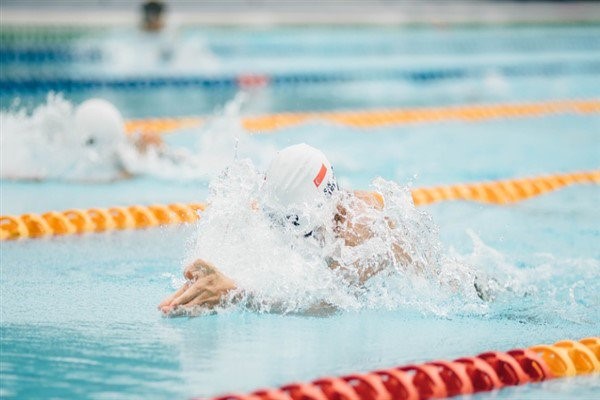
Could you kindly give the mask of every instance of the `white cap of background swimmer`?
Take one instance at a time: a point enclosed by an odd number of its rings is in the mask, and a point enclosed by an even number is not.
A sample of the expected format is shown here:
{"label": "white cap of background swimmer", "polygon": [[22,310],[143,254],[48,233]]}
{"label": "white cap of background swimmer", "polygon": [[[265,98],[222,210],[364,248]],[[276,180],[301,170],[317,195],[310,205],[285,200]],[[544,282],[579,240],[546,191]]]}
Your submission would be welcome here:
{"label": "white cap of background swimmer", "polygon": [[98,148],[114,148],[119,141],[123,140],[125,132],[125,126],[123,118],[118,109],[112,104],[104,99],[94,98],[85,101],[77,107],[74,118],[75,130],[78,135],[82,136],[83,142],[88,146]]}
{"label": "white cap of background swimmer", "polygon": [[337,185],[331,164],[321,151],[304,143],[287,147],[278,152],[277,156],[272,161],[266,173],[265,184],[269,197],[279,205],[285,208],[313,207],[324,203],[333,191],[337,189]]}

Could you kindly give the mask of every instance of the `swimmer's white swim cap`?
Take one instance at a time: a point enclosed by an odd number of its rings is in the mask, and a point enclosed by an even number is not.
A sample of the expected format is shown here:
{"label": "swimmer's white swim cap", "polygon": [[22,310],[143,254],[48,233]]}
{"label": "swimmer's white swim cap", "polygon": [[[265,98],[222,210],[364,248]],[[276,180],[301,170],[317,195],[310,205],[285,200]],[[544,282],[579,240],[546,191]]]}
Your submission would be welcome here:
{"label": "swimmer's white swim cap", "polygon": [[112,147],[118,142],[123,139],[125,133],[124,122],[121,114],[117,108],[109,102],[102,99],[95,98],[87,100],[78,106],[76,110],[74,120],[76,133],[82,137],[86,145],[93,147]]}
{"label": "swimmer's white swim cap", "polygon": [[271,163],[266,173],[265,187],[271,199],[286,208],[293,207],[313,207],[323,203],[337,187],[331,164],[322,152],[306,144],[302,143],[290,146],[281,150]]}

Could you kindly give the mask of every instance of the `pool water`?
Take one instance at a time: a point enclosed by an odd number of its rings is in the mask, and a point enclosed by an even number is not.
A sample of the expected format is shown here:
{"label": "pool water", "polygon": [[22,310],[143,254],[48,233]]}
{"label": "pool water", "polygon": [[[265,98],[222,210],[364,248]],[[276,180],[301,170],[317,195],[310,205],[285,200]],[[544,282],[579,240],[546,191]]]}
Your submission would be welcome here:
{"label": "pool water", "polygon": [[[197,253],[195,238],[203,231],[202,223],[175,227],[1,243],[1,396],[7,398],[188,398],[281,385],[288,382],[436,359],[450,359],[493,349],[501,350],[600,334],[600,235],[600,186],[578,185],[507,207],[462,202],[442,203],[422,208],[438,226],[442,254],[497,277],[508,286],[490,303],[477,301],[453,308],[433,294],[418,301],[383,306],[375,300],[322,317],[258,312],[239,307],[196,318],[164,318],[155,306],[179,285],[183,264]],[[204,114],[223,121],[220,129],[191,129],[166,136],[168,144],[193,149],[206,142],[219,145],[196,150],[204,157],[228,164],[233,159],[237,121],[245,115],[305,110],[364,109],[529,101],[600,97],[596,74],[566,73],[502,76],[500,67],[551,62],[575,65],[600,62],[597,25],[584,26],[432,28],[273,28],[257,30],[180,29],[178,41],[188,54],[176,54],[172,62],[141,63],[131,59],[111,68],[111,60],[138,46],[154,47],[136,33],[125,29],[84,31],[66,35],[49,30],[44,41],[17,29],[3,47],[5,53],[23,54],[33,48],[69,52],[68,60],[3,59],[3,85],[42,73],[46,78],[87,77],[210,76],[361,69],[368,78],[351,81],[275,86],[252,90],[238,114],[223,113],[223,106],[234,98],[238,88],[85,89],[64,88],[63,97],[75,103],[97,95],[114,102],[127,118]],[[242,136],[239,142],[239,158],[248,157],[262,170],[278,148],[303,141],[322,149],[332,161],[342,187],[368,189],[375,176],[415,187],[598,169],[600,157],[600,115],[564,114],[477,122],[427,123],[362,130],[321,122],[305,124],[268,135]],[[214,167],[209,178],[185,179],[144,174],[129,180],[98,184],[53,180],[42,182],[2,181],[1,215],[62,209],[206,200],[215,191],[208,188],[219,172]],[[477,394],[475,398],[593,398],[600,390],[597,375],[504,389],[497,393]],[[486,66],[484,76],[425,82],[378,79],[379,69],[450,67]],[[30,111],[46,101],[46,90],[0,92],[3,113],[22,106]],[[225,244],[207,250],[227,252],[227,237],[214,239]],[[407,297],[414,299],[419,289],[408,288]],[[84,58],[87,51],[101,56]]]}

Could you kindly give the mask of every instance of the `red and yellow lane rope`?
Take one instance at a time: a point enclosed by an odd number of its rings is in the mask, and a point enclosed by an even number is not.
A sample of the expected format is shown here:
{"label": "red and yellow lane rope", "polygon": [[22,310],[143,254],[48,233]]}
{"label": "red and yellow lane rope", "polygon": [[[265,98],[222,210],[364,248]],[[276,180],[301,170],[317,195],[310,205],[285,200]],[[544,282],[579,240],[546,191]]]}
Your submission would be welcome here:
{"label": "red and yellow lane rope", "polygon": [[[168,225],[192,222],[199,218],[198,212],[204,210],[205,205],[200,203],[183,204],[178,203],[166,205],[157,205],[83,209],[74,209],[61,212],[49,212],[41,214],[29,213],[16,216],[0,216],[0,240],[6,240],[61,235],[129,229],[142,229],[162,225]],[[412,194],[415,205],[422,206],[441,201],[462,200],[483,202],[493,204],[507,204],[525,200],[573,184],[600,184],[600,171],[595,171],[553,175],[531,178],[498,181],[481,183],[465,184],[413,189]]]}
{"label": "red and yellow lane rope", "polygon": [[[420,123],[456,121],[475,122],[494,119],[532,117],[545,115],[570,113],[581,114],[595,114],[600,113],[600,100],[593,99],[589,100],[569,100],[529,103],[512,104],[478,105],[376,110],[328,112],[284,113],[259,116],[251,116],[242,118],[242,126],[251,133],[265,133],[294,126],[312,121],[324,121],[362,129],[375,128],[390,125],[398,125]],[[177,130],[198,127],[204,123],[205,119],[198,117],[186,117],[182,118],[163,118],[139,120],[131,120],[126,123],[126,130],[131,133],[136,132],[160,134]]]}
{"label": "red and yellow lane rope", "polygon": [[249,394],[230,394],[217,397],[210,400],[421,400],[435,398],[444,398],[500,389],[509,386],[520,385],[562,377],[600,373],[600,337],[589,337],[578,341],[564,340],[551,345],[538,345],[523,349],[516,349],[505,352],[495,351],[486,352],[474,357],[464,357],[451,361],[438,360],[421,364],[412,364],[362,373],[351,374],[338,377],[324,377],[308,382],[295,382],[277,388],[257,390]]}

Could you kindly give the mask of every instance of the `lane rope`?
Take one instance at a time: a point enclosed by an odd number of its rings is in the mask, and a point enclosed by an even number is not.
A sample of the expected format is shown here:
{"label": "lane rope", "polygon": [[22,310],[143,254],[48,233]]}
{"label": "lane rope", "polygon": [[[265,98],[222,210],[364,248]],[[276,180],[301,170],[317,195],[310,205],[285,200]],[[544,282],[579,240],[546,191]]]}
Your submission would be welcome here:
{"label": "lane rope", "polygon": [[200,203],[183,204],[178,202],[173,204],[144,206],[138,205],[122,207],[80,209],[72,209],[60,212],[47,212],[42,214],[28,213],[17,216],[0,216],[0,240],[11,240],[23,238],[37,238],[49,236],[68,235],[129,229],[143,229],[152,227],[193,222],[199,218],[199,211],[204,211],[205,205]]}
{"label": "lane rope", "polygon": [[[110,231],[128,229],[143,229],[152,227],[194,222],[199,218],[199,212],[204,210],[207,205],[200,203],[187,204],[175,203],[167,205],[136,205],[125,207],[74,209],[61,212],[47,212],[42,214],[30,213],[14,216],[0,216],[0,241],[9,240]],[[572,184],[600,184],[600,170],[582,172],[478,183],[452,185],[412,189],[412,195],[415,206],[423,206],[442,201],[460,200],[481,202],[500,205],[514,203],[544,194]]]}
{"label": "lane rope", "polygon": [[[540,102],[436,107],[328,112],[285,113],[246,117],[242,118],[242,125],[244,129],[252,133],[266,133],[295,126],[313,121],[322,121],[360,129],[376,128],[391,125],[398,125],[452,121],[477,122],[495,119],[535,117],[556,114],[600,114],[600,99],[589,99],[587,100],[564,100]],[[182,117],[180,118],[162,118],[131,120],[126,122],[126,132],[131,133],[137,132],[159,134],[167,133],[179,130],[199,127],[208,119],[200,117]]]}
{"label": "lane rope", "polygon": [[481,202],[500,205],[514,203],[532,198],[574,184],[600,184],[600,170],[592,171],[550,175],[531,178],[523,178],[479,183],[450,185],[413,189],[412,194],[415,205],[421,206],[443,201],[460,200]]}
{"label": "lane rope", "polygon": [[568,340],[559,341],[552,345],[539,345],[521,349],[514,349],[506,352],[494,351],[483,353],[473,357],[464,357],[449,361],[442,360],[401,366],[362,373],[349,374],[338,377],[324,377],[308,382],[295,382],[276,388],[258,390],[248,394],[228,394],[212,398],[211,400],[404,400],[421,400],[433,398],[443,398],[496,390],[511,386],[540,382],[561,377],[600,373],[600,337],[589,337],[578,341]]}
{"label": "lane rope", "polygon": [[6,93],[14,93],[59,91],[68,93],[81,90],[111,89],[116,90],[137,90],[167,88],[200,88],[208,90],[235,90],[248,87],[247,77],[251,77],[260,84],[255,86],[269,86],[284,87],[311,84],[351,82],[356,81],[406,81],[425,84],[437,81],[479,78],[483,78],[491,74],[514,78],[522,77],[541,76],[547,77],[577,75],[596,75],[600,73],[600,62],[593,60],[576,62],[548,62],[493,66],[448,67],[444,68],[437,67],[415,70],[401,68],[395,69],[375,69],[355,71],[332,71],[297,73],[261,74],[226,76],[183,76],[171,77],[143,76],[126,78],[114,77],[69,77],[52,74],[17,74],[0,78],[0,90]]}

